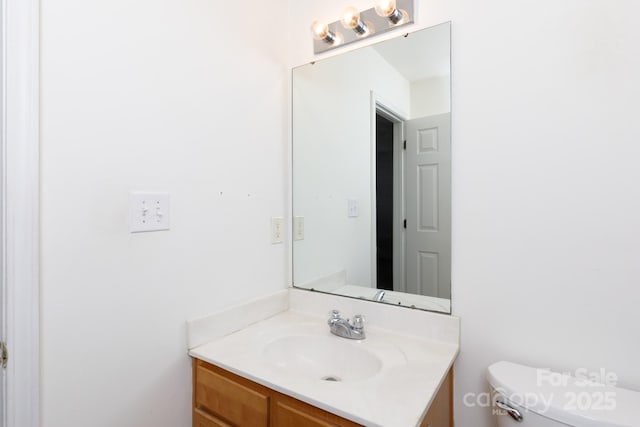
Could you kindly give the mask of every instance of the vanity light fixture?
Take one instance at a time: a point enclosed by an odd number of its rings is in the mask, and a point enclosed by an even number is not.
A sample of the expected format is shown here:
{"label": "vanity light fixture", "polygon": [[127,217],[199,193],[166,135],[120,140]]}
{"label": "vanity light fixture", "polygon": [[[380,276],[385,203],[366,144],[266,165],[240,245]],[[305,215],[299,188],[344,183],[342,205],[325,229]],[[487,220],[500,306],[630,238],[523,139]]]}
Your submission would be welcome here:
{"label": "vanity light fixture", "polygon": [[[314,40],[314,53],[316,54],[369,37],[376,34],[380,34],[414,22],[415,0],[375,0],[375,7],[362,11],[354,7],[345,8],[341,20],[326,24],[318,20],[312,22],[311,29]],[[343,27],[353,31],[343,31]]]}

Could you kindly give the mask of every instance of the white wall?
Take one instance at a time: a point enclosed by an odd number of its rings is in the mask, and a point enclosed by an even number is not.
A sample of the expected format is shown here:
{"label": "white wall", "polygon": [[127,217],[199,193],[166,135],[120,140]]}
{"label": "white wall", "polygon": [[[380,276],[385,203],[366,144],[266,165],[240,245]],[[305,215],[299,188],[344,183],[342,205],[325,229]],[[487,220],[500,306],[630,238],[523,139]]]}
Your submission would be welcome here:
{"label": "white wall", "polygon": [[447,113],[451,112],[450,75],[444,76],[437,76],[417,81],[411,83],[411,118],[418,118]]}
{"label": "white wall", "polygon": [[[286,19],[277,20],[272,8],[286,8],[286,1],[237,3],[213,1],[43,0],[42,4],[42,339],[42,426],[47,427],[173,427],[190,425],[191,395],[190,361],[186,354],[186,320],[238,302],[284,288],[287,281],[286,245],[270,245],[270,216],[286,216],[287,96]],[[129,235],[128,231],[128,191],[168,191],[171,195],[171,231]]]}
{"label": "white wall", "polygon": [[[463,406],[464,393],[486,391],[485,368],[492,362],[503,359],[558,369],[603,368],[616,372],[625,386],[640,390],[640,370],[636,369],[640,343],[637,338],[640,260],[640,171],[636,165],[640,156],[640,122],[637,118],[637,100],[640,95],[640,28],[636,23],[640,5],[633,1],[572,0],[560,3],[554,1],[454,0],[419,1],[418,28],[452,20],[453,220],[453,312],[462,317],[462,350],[455,372],[456,425],[463,427],[489,427],[489,410]],[[290,61],[294,67],[313,58],[307,27],[313,18],[335,20],[349,1],[323,2],[300,0],[291,3]],[[357,1],[356,6],[371,8],[371,2]]]}
{"label": "white wall", "polygon": [[[346,57],[333,58],[295,70],[293,101],[295,108],[293,123],[294,156],[293,165],[293,197],[294,215],[305,217],[305,239],[294,242],[294,283],[302,285],[312,280],[321,278],[345,270],[347,283],[371,287],[372,204],[371,195],[372,162],[370,154],[372,149],[371,132],[371,90],[399,113],[408,116],[410,107],[410,83],[373,49],[365,49]],[[359,207],[359,217],[348,217],[348,199],[357,200]]]}

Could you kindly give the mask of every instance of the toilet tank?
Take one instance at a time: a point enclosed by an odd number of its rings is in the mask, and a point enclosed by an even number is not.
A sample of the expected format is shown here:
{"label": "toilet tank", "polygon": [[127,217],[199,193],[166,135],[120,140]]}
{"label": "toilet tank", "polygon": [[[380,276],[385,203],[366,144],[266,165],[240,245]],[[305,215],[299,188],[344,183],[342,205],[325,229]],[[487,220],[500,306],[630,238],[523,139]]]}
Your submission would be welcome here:
{"label": "toilet tank", "polygon": [[553,372],[547,369],[539,369],[508,362],[498,362],[488,367],[487,378],[492,390],[493,413],[498,427],[560,427],[564,426],[579,427],[640,427],[640,392],[623,389],[593,381],[587,374],[579,377]]}

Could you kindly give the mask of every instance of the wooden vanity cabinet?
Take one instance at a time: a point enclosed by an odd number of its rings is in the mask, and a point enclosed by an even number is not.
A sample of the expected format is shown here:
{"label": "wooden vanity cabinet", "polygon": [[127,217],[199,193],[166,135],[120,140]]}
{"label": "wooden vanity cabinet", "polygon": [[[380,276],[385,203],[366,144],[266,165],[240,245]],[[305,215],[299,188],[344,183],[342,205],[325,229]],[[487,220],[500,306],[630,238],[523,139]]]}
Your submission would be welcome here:
{"label": "wooden vanity cabinet", "polygon": [[194,388],[193,392],[194,418],[194,427],[225,426],[269,426],[269,412],[270,390],[264,387],[222,369],[198,360],[194,365]]}
{"label": "wooden vanity cabinet", "polygon": [[[193,359],[193,427],[356,427],[361,425],[268,388],[218,367],[198,359]],[[450,414],[450,373],[441,391],[449,384],[442,399],[439,392],[421,427],[451,427],[451,423],[442,418],[445,413]]]}
{"label": "wooden vanity cabinet", "polygon": [[419,427],[453,427],[453,377],[452,370],[451,368],[439,389],[431,404],[425,417]]}

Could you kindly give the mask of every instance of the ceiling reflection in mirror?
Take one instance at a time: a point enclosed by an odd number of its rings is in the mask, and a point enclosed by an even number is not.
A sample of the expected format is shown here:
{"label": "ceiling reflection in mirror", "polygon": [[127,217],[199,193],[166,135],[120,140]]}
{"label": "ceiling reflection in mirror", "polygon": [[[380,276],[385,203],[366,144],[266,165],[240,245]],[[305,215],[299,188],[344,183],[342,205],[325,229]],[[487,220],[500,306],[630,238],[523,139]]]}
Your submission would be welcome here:
{"label": "ceiling reflection in mirror", "polygon": [[297,287],[434,311],[451,313],[451,209],[450,22],[299,67],[293,70],[293,284]]}

